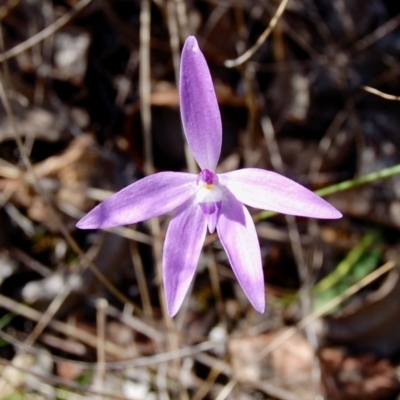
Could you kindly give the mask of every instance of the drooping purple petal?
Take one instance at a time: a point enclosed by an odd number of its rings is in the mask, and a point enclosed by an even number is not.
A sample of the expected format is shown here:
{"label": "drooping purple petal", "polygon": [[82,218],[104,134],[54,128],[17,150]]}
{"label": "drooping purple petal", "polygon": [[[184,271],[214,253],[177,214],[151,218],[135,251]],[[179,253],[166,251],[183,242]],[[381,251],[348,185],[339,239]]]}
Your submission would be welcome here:
{"label": "drooping purple petal", "polygon": [[197,162],[202,170],[207,169],[214,173],[220,156],[222,137],[222,128],[220,112],[208,66],[202,53],[194,36],[189,36],[186,40],[182,52],[180,74],[180,83],[179,88],[181,113],[182,121],[186,137],[192,152]]}
{"label": "drooping purple petal", "polygon": [[187,201],[178,208],[168,228],[164,245],[163,258],[163,276],[168,313],[172,317],[177,313],[184,299],[194,275],[198,262],[201,250],[205,239],[207,222],[200,208],[194,198]]}
{"label": "drooping purple petal", "polygon": [[211,234],[214,233],[220,212],[222,203],[223,202],[219,201],[218,202],[210,203],[199,203],[199,205],[207,221],[207,223],[208,229]]}
{"label": "drooping purple petal", "polygon": [[136,223],[154,217],[159,216],[173,210],[183,203],[195,193],[196,189],[196,175],[186,173],[170,172],[161,172],[144,178],[128,186],[110,197],[101,203],[92,210],[79,221],[76,226],[81,229],[92,229],[118,226]]}
{"label": "drooping purple petal", "polygon": [[296,216],[311,217],[325,219],[334,219],[341,218],[342,214],[330,204],[312,192],[301,185],[281,175],[271,171],[250,168],[248,169],[242,169],[219,175],[220,182],[228,188],[240,202],[253,207]]}
{"label": "drooping purple petal", "polygon": [[210,184],[206,184],[199,188],[196,194],[196,200],[204,215],[207,220],[207,222],[210,233],[213,233],[215,230],[217,221],[220,213],[223,197],[223,193],[219,185]]}
{"label": "drooping purple petal", "polygon": [[221,210],[217,225],[217,231],[221,242],[227,254],[233,270],[237,278],[245,293],[254,307],[258,312],[263,313],[265,309],[265,290],[261,259],[260,249],[257,235],[253,221],[247,209],[228,191],[225,192],[226,197]]}

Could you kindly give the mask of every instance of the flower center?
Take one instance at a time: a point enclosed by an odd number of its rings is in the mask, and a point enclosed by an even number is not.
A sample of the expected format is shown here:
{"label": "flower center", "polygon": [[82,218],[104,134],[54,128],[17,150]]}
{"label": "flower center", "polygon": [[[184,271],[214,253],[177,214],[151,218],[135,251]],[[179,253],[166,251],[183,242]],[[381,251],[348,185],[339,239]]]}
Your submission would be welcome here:
{"label": "flower center", "polygon": [[206,169],[203,169],[199,174],[197,178],[197,182],[198,184],[201,183],[206,186],[210,186],[209,187],[210,190],[213,186],[213,185],[218,183],[219,182],[218,178],[216,174]]}
{"label": "flower center", "polygon": [[223,193],[218,183],[219,181],[217,175],[210,171],[206,169],[199,173],[197,180],[198,185],[200,186],[196,194],[196,199],[201,209],[207,220],[208,226],[210,233],[214,232],[221,208],[223,196]]}

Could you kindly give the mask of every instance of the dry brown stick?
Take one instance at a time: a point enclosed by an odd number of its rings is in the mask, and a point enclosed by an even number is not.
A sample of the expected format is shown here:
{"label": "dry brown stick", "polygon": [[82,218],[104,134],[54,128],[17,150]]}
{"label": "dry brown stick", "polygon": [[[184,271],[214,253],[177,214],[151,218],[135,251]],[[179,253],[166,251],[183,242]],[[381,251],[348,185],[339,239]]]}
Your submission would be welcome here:
{"label": "dry brown stick", "polygon": [[211,285],[214,295],[216,299],[217,307],[217,312],[219,316],[220,322],[222,326],[226,333],[228,333],[228,323],[222,295],[218,271],[217,263],[215,259],[215,255],[211,249],[211,246],[208,246],[207,253],[208,263],[208,267]]}
{"label": "dry brown stick", "polygon": [[98,389],[101,393],[104,390],[105,386],[106,370],[105,366],[106,362],[105,351],[105,341],[106,319],[106,310],[108,303],[105,298],[99,298],[96,305],[97,307],[96,319],[97,321],[97,344],[96,348],[97,352],[97,362],[96,375],[94,380],[94,384]]}
{"label": "dry brown stick", "polygon": [[179,25],[180,32],[180,36],[182,40],[186,39],[189,36],[190,32],[185,1],[183,0],[174,0],[176,5],[177,17]]}
{"label": "dry brown stick", "polygon": [[[165,4],[170,40],[170,45],[172,53],[176,85],[179,86],[180,66],[180,42],[177,18],[176,14],[177,10],[176,11],[177,4],[172,0],[167,0]],[[183,133],[184,141],[184,151],[187,168],[190,173],[197,173],[197,165],[186,140]],[[179,314],[175,320],[175,326],[176,330],[179,330],[185,317],[186,303],[184,303]],[[190,288],[187,295],[188,297],[190,294]]]}
{"label": "dry brown stick", "polygon": [[138,66],[139,60],[136,48],[131,51],[129,59],[125,68],[124,74],[122,76],[117,88],[117,93],[115,99],[115,104],[122,109],[130,92],[132,85],[132,78]]}
{"label": "dry brown stick", "polygon": [[399,26],[400,22],[400,14],[396,15],[396,16],[377,28],[376,30],[366,36],[362,39],[356,43],[355,48],[358,51],[362,51],[369,47],[375,42],[382,38],[394,30]]}
{"label": "dry brown stick", "polygon": [[227,13],[230,8],[229,4],[223,3],[221,4],[216,4],[214,9],[209,14],[207,19],[202,27],[202,41],[206,41],[208,37],[214,29],[218,22],[221,20],[225,13]]}
{"label": "dry brown stick", "polygon": [[217,379],[221,372],[219,368],[215,368],[214,366],[210,366],[211,369],[206,378],[199,387],[192,398],[192,400],[203,400],[209,393],[215,383],[216,379]]}
{"label": "dry brown stick", "polygon": [[0,55],[0,63],[10,59],[31,48],[52,35],[66,25],[79,13],[94,0],[81,0],[69,11],[53,23],[35,35],[31,37],[25,41],[6,51]]}
{"label": "dry brown stick", "polygon": [[151,303],[150,298],[149,292],[145,276],[143,264],[139,252],[138,245],[134,241],[130,241],[129,246],[130,244],[130,251],[132,262],[134,269],[139,289],[139,292],[143,308],[144,314],[147,318],[153,318],[153,311]]}
{"label": "dry brown stick", "polygon": [[[27,343],[30,347],[48,324],[66,298],[72,289],[74,280],[77,279],[77,275],[72,275],[69,279],[68,284],[64,286],[62,291],[52,302],[44,314],[39,318],[36,326],[27,339]],[[13,128],[16,143],[23,162],[26,168],[32,176],[33,181],[37,183],[37,177],[34,171],[21,138],[11,107],[4,89],[2,76],[0,73],[0,96],[9,119]],[[64,225],[53,208],[51,202],[43,188],[39,185],[36,185],[38,191],[43,199],[49,206],[53,217],[59,224],[61,231],[69,243],[76,246],[80,252],[79,247],[72,238]],[[7,368],[2,372],[6,373]]]}
{"label": "dry brown stick", "polygon": [[226,60],[224,64],[229,68],[236,67],[244,63],[250,59],[266,40],[269,36],[283,14],[288,4],[289,0],[282,0],[275,14],[271,20],[268,26],[265,30],[260,36],[257,40],[255,44],[243,54],[235,60]]}
{"label": "dry brown stick", "polygon": [[[362,289],[393,269],[396,265],[396,261],[389,261],[376,270],[371,273],[360,281],[349,288],[343,293],[328,302],[317,310],[303,318],[297,325],[288,329],[269,344],[261,353],[258,358],[254,360],[254,364],[262,359],[279,347],[296,334],[300,330],[306,328],[309,324],[322,317],[328,312],[339,305],[344,301],[355,294]],[[219,372],[228,376],[232,376],[235,372],[228,364],[209,355],[204,353],[198,353],[195,357],[198,361],[208,366],[219,370]],[[280,392],[280,389],[272,385],[259,386],[256,382],[254,386],[277,398],[295,400],[294,398],[290,397],[290,393]]]}
{"label": "dry brown stick", "polygon": [[159,344],[164,343],[165,341],[165,336],[163,331],[156,328],[152,326],[146,321],[141,318],[136,317],[132,315],[129,309],[121,311],[117,308],[109,304],[106,311],[108,316],[118,319],[122,323],[131,329],[147,337],[151,340]]}
{"label": "dry brown stick", "polygon": [[172,0],[167,0],[165,4],[166,14],[169,33],[170,41],[170,45],[172,53],[172,57],[175,75],[175,78],[177,85],[179,81],[180,57],[180,41],[179,32],[176,14],[176,3]]}
{"label": "dry brown stick", "polygon": [[[177,358],[193,357],[201,353],[215,349],[220,344],[210,341],[206,341],[189,347],[180,348],[180,350],[161,353],[153,355],[136,358],[125,352],[125,356],[130,357],[130,359],[125,361],[108,361],[105,366],[107,370],[119,370],[129,368],[140,368],[153,366],[162,363],[169,362]],[[36,347],[27,348],[24,343],[16,339],[3,331],[0,331],[0,337],[14,346],[31,354],[39,354],[44,351],[40,348],[34,348]],[[54,362],[67,362],[78,366],[87,370],[92,370],[96,367],[96,363],[87,362],[74,360],[58,356],[52,355]],[[117,357],[114,353],[108,351],[108,356],[112,356]],[[0,300],[0,304],[2,307],[1,298]],[[112,342],[111,346],[115,346]],[[79,337],[74,338],[79,340]]]}
{"label": "dry brown stick", "polygon": [[363,86],[362,89],[363,89],[367,92],[383,98],[387,100],[396,101],[400,101],[400,96],[391,95],[383,92],[371,87],[365,86]]}
{"label": "dry brown stick", "polygon": [[[150,99],[151,93],[150,64],[150,33],[151,23],[150,0],[141,0],[140,21],[140,50],[139,75],[140,79],[139,86],[141,119],[144,136],[144,147],[145,159],[144,168],[146,175],[154,174],[154,161],[152,149],[152,136],[151,127],[152,123],[151,116],[151,103]],[[160,242],[154,240],[153,247],[153,252],[156,265],[157,275],[157,281],[162,312],[167,329],[168,335],[168,342],[171,350],[179,349],[178,339],[172,319],[168,317],[164,289],[162,282],[162,247]],[[150,229],[153,237],[160,237],[161,228],[160,227],[160,222],[158,218],[152,218],[150,221]],[[173,364],[175,376],[177,377],[180,365],[179,360],[175,360]],[[158,372],[161,376],[168,371],[161,368]],[[159,395],[168,398],[168,392],[164,391]]]}
{"label": "dry brown stick", "polygon": [[73,288],[78,285],[79,278],[75,275],[71,275],[61,291],[54,299],[46,310],[41,316],[36,325],[29,335],[25,341],[26,346],[32,346],[43,331],[57,312],[68,296]]}
{"label": "dry brown stick", "polygon": [[[165,7],[167,16],[168,27],[170,35],[170,45],[172,53],[175,76],[176,84],[178,87],[179,83],[180,59],[180,46],[179,33],[177,19],[176,15],[177,11],[176,8],[178,5],[172,0],[167,0]],[[197,173],[197,166],[194,157],[191,152],[187,142],[184,137],[184,150],[188,171],[191,173]]]}
{"label": "dry brown stick", "polygon": [[[53,319],[49,322],[48,326],[60,333],[75,339],[93,348],[96,348],[97,340],[96,336],[79,328],[70,325],[60,321]],[[28,306],[0,294],[0,306],[14,313],[22,316],[32,321],[39,322],[43,315],[38,311]],[[119,359],[125,359],[131,356],[128,349],[119,346],[109,341],[105,341],[104,347],[107,354],[112,357]],[[25,350],[28,346],[24,346]]]}
{"label": "dry brown stick", "polygon": [[35,370],[12,365],[9,361],[0,358],[0,364],[10,368],[14,368],[20,371],[31,375],[44,381],[52,383],[54,386],[59,385],[73,389],[73,390],[85,393],[92,393],[90,394],[105,396],[103,397],[119,400],[128,400],[128,398],[124,396],[120,396],[110,392],[98,391],[88,387],[82,385],[73,381],[65,379],[52,375],[46,375],[42,374]]}
{"label": "dry brown stick", "polygon": [[[280,387],[276,385],[272,384],[267,381],[263,380],[264,381],[256,381],[251,383],[251,386],[261,391],[262,391],[268,395],[273,397],[279,400],[301,400],[303,399],[299,397],[291,392]],[[320,399],[323,397],[319,396],[314,398],[318,399]]]}
{"label": "dry brown stick", "polygon": [[[4,89],[2,73],[0,75],[0,96],[14,131],[15,139],[22,161],[32,180],[34,188],[48,206],[52,217],[56,221],[61,233],[64,237],[69,245],[75,253],[84,257],[86,257],[77,243],[73,238],[57,213],[54,207],[53,202],[47,192],[40,183],[37,177],[34,169],[28,157],[17,126],[12,109]],[[89,261],[86,265],[98,280],[117,298],[124,303],[131,303],[129,299],[118,290],[101,272],[94,263],[88,260],[84,261]]]}
{"label": "dry brown stick", "polygon": [[352,296],[365,287],[393,269],[396,265],[396,261],[389,261],[368,275],[359,282],[353,285],[340,295],[329,301],[324,305],[304,318],[295,326],[290,328],[273,341],[263,350],[258,359],[260,360],[265,357],[288,340],[298,331],[303,329],[311,323],[322,317],[328,312],[339,305],[347,299]]}
{"label": "dry brown stick", "polygon": [[141,0],[140,23],[140,38],[139,79],[140,109],[140,113],[144,134],[144,145],[145,161],[144,168],[146,175],[150,175],[154,173],[154,164],[152,147],[151,122],[151,104],[150,100],[151,92],[150,65],[150,0]]}
{"label": "dry brown stick", "polygon": [[225,400],[229,395],[237,384],[238,382],[237,380],[233,378],[234,379],[230,379],[228,383],[226,384],[218,395],[215,400]]}
{"label": "dry brown stick", "polygon": [[[288,228],[290,242],[293,254],[296,262],[301,284],[299,291],[300,306],[303,317],[309,313],[311,309],[312,303],[310,288],[309,269],[307,265],[303,249],[301,243],[300,235],[297,223],[295,217],[291,215],[284,215]],[[276,140],[274,128],[269,117],[264,114],[261,119],[261,125],[266,141],[268,150],[271,155],[271,162],[275,170],[280,173],[284,173],[284,165],[278,144]],[[322,375],[318,357],[316,355],[316,350],[318,347],[318,342],[314,331],[306,327],[305,331],[307,339],[314,351],[312,364],[313,386],[314,396],[320,395],[319,390],[322,378]]]}
{"label": "dry brown stick", "polygon": [[5,19],[10,12],[19,4],[21,0],[10,0],[5,3],[7,4],[2,4],[0,7],[0,22]]}
{"label": "dry brown stick", "polygon": [[[218,273],[217,264],[214,255],[209,245],[207,251],[208,265],[208,269],[213,293],[216,299],[216,303],[217,311],[222,329],[228,334],[228,326],[226,314],[223,301]],[[193,395],[192,400],[202,400],[208,395],[220,373],[220,369],[212,366],[206,378],[199,386],[197,390]],[[226,340],[224,344],[221,340],[221,345],[225,346],[224,352],[227,352],[227,346],[228,336],[226,336]]]}
{"label": "dry brown stick", "polygon": [[311,162],[309,170],[309,176],[314,177],[320,170],[325,157],[328,151],[335,139],[339,130],[349,117],[349,111],[347,106],[346,108],[338,112],[329,126],[323,137],[320,141],[317,148],[316,153]]}

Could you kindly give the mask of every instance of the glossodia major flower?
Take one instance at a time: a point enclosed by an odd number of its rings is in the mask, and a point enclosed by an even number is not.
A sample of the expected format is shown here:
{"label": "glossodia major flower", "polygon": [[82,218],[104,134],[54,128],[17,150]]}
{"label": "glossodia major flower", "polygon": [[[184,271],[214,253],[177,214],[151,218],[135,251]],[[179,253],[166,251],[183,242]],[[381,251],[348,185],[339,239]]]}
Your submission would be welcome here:
{"label": "glossodia major flower", "polygon": [[163,275],[168,313],[173,316],[178,312],[195,273],[207,229],[212,233],[216,229],[238,281],[255,309],[262,314],[265,308],[265,292],[260,249],[254,223],[245,205],[253,207],[291,215],[328,219],[341,218],[341,213],[328,203],[304,187],[285,177],[273,172],[255,168],[243,169],[216,175],[216,167],[220,156],[222,136],[221,117],[208,66],[195,38],[191,36],[186,40],[182,53],[179,90],[182,122],[188,143],[201,171],[198,175],[178,172],[160,172],[144,178],[126,187],[98,205],[77,223],[77,227],[83,229],[104,228],[132,224],[176,210],[167,230],[163,253]]}

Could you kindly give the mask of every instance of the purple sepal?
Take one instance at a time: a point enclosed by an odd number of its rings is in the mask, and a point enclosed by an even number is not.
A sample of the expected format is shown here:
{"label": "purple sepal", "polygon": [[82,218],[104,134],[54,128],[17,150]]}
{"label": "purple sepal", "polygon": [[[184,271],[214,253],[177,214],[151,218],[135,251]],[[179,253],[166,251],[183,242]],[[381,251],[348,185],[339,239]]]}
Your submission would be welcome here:
{"label": "purple sepal", "polygon": [[190,36],[186,40],[182,51],[179,88],[182,123],[189,146],[198,164],[202,170],[206,169],[215,172],[220,155],[222,139],[222,127],[220,113],[210,73],[205,59],[194,36]]}
{"label": "purple sepal", "polygon": [[247,209],[228,191],[225,192],[226,198],[219,217],[217,225],[217,230],[222,244],[228,256],[229,261],[236,276],[245,293],[254,307],[258,312],[263,313],[265,309],[265,291],[260,249],[256,230],[252,219]]}
{"label": "purple sepal", "polygon": [[241,202],[252,207],[286,214],[307,217],[311,217],[323,219],[334,219],[341,218],[342,214],[328,202],[296,182],[281,175],[271,171],[253,168],[248,168],[225,173],[219,175],[221,184],[227,187],[235,196]]}
{"label": "purple sepal", "polygon": [[174,172],[161,172],[144,178],[128,186],[110,197],[98,205],[81,219],[76,225],[79,229],[91,229],[111,227],[132,224],[167,213],[175,209],[193,195],[196,190],[196,176],[191,174]]}
{"label": "purple sepal", "polygon": [[168,314],[173,317],[178,311],[184,299],[193,278],[205,237],[206,233],[206,219],[194,199],[190,199],[180,206],[177,210],[168,228],[164,246],[163,257],[163,276]]}

